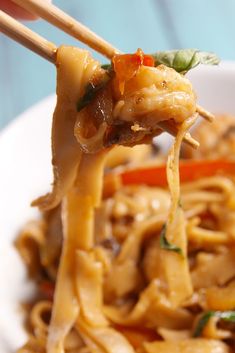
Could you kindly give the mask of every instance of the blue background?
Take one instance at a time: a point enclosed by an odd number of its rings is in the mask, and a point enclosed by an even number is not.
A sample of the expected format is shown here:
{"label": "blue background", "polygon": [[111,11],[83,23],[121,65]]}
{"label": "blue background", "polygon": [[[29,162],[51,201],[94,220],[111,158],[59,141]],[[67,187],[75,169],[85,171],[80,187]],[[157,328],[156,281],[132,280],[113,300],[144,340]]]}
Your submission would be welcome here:
{"label": "blue background", "polygon": [[[215,52],[223,59],[235,59],[235,0],[122,0],[54,0],[54,3],[112,43],[122,51],[133,52],[140,46],[145,52],[153,52],[157,50],[192,47]],[[3,127],[29,106],[55,91],[55,67],[47,62],[4,36],[0,33],[0,128]],[[43,20],[26,24],[32,29],[58,45],[63,43],[84,46],[62,32],[43,21]],[[105,61],[100,55],[95,54],[100,60]]]}

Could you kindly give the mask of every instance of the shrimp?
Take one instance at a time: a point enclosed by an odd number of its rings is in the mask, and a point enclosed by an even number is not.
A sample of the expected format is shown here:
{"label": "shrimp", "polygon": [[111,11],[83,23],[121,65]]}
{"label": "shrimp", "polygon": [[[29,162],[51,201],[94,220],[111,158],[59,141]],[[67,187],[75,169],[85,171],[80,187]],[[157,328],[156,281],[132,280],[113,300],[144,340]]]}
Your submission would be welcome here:
{"label": "shrimp", "polygon": [[173,119],[177,123],[181,123],[187,118],[193,115],[196,110],[196,96],[189,80],[185,77],[174,70],[163,65],[152,67],[142,65],[139,69],[135,76],[126,82],[123,94],[118,90],[118,82],[114,80],[114,89],[116,101],[114,108],[114,117],[127,122],[138,122],[142,127],[154,128],[158,122],[165,120]]}
{"label": "shrimp", "polygon": [[[97,85],[97,76],[92,77],[89,87],[93,87],[93,93],[88,90],[86,94],[86,99],[82,98],[82,103],[77,116],[77,120],[75,124],[74,134],[83,150],[90,153],[101,149],[105,147],[111,147],[115,145],[133,146],[139,144],[148,143],[156,136],[162,133],[163,129],[157,124],[166,120],[171,120],[171,124],[179,125],[186,119],[192,116],[196,111],[196,96],[189,80],[184,76],[178,73],[174,70],[164,65],[154,66],[154,60],[152,56],[144,54],[140,48],[135,54],[115,55],[112,61],[114,66],[109,71],[101,73],[100,81]],[[89,105],[82,106],[91,95],[94,94]]]}

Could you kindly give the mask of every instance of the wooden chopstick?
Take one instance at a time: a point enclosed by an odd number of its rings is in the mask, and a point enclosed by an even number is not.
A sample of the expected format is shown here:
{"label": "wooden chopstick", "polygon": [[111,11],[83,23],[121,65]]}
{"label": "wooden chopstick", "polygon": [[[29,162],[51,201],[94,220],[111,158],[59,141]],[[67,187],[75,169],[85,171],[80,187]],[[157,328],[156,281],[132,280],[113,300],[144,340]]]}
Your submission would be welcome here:
{"label": "wooden chopstick", "polygon": [[[167,132],[171,135],[175,137],[178,132],[178,129],[176,125],[172,123],[173,122],[169,120],[167,121],[162,121],[158,123],[158,125],[162,130]],[[184,137],[183,141],[192,147],[192,148],[197,149],[199,146],[199,142],[197,141],[193,138],[192,137],[189,132],[187,132]]]}
{"label": "wooden chopstick", "polygon": [[84,43],[96,51],[100,53],[110,59],[116,54],[121,52],[119,50],[89,29],[89,28],[80,23],[72,17],[70,16],[54,5],[44,0],[13,0],[13,2],[29,11],[30,12],[44,19],[50,23],[55,26]]}
{"label": "wooden chopstick", "polygon": [[50,42],[36,33],[31,30],[4,12],[0,10],[0,30],[9,37],[21,44],[32,51],[53,63],[55,62],[57,48],[56,45]]}
{"label": "wooden chopstick", "polygon": [[212,122],[214,120],[215,116],[213,114],[206,110],[204,108],[199,105],[198,106],[197,104],[196,109],[200,116],[202,116],[202,117],[210,122]]}

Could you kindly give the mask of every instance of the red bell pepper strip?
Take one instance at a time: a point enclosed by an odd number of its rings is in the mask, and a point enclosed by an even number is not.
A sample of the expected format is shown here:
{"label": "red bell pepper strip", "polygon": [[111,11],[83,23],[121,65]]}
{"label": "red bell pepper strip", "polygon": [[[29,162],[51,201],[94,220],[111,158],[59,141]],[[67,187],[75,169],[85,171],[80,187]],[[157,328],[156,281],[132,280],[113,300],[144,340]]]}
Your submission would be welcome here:
{"label": "red bell pepper strip", "polygon": [[122,95],[124,91],[124,89],[125,83],[135,76],[142,65],[153,67],[154,67],[154,58],[150,55],[145,55],[141,49],[139,49],[133,54],[118,54],[114,55],[113,59],[112,59],[114,71],[119,82],[119,88]]}
{"label": "red bell pepper strip", "polygon": [[[205,177],[209,177],[218,174],[235,175],[235,161],[227,160],[210,160],[212,161],[204,160],[190,160],[186,161],[180,161],[180,179],[181,183],[193,181]],[[131,170],[127,170],[120,174],[122,185],[138,184],[145,184],[151,186],[155,186],[164,187],[167,185],[166,168],[166,164],[163,165],[143,168]]]}

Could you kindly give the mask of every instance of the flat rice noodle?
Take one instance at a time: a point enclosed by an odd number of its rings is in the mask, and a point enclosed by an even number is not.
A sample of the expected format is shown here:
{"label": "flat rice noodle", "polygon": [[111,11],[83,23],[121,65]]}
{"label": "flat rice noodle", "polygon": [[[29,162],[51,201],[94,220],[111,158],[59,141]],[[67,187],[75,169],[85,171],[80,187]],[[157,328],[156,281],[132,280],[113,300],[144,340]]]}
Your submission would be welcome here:
{"label": "flat rice noodle", "polygon": [[135,262],[130,259],[120,264],[115,263],[112,267],[110,272],[105,280],[104,290],[106,299],[111,298],[111,299],[116,298],[120,298],[130,293],[134,290],[139,290],[141,283],[141,276],[138,268]]}
{"label": "flat rice noodle", "polygon": [[93,254],[94,254],[96,260],[102,264],[103,268],[103,273],[105,277],[106,275],[106,274],[110,272],[112,265],[112,255],[109,250],[101,246],[95,246],[93,250]]}
{"label": "flat rice noodle", "polygon": [[193,292],[187,256],[187,237],[185,228],[185,217],[181,206],[179,205],[180,201],[180,190],[179,167],[179,156],[181,143],[186,132],[195,121],[196,115],[184,121],[177,135],[175,142],[170,151],[167,163],[167,176],[171,197],[171,204],[169,212],[168,220],[166,224],[166,237],[168,241],[181,249],[182,255],[175,252],[166,250],[167,251],[166,255],[162,257],[165,275],[168,288],[168,292],[169,298],[173,306],[177,307],[181,305],[183,301],[190,297]]}
{"label": "flat rice noodle", "polygon": [[207,288],[213,286],[219,285],[223,285],[235,276],[235,249],[231,246],[225,253],[219,254],[209,254],[201,252],[197,255],[195,268],[191,271],[191,276],[194,289],[195,290],[202,288]]}
{"label": "flat rice noodle", "polygon": [[170,251],[164,256],[162,256],[164,267],[165,272],[165,276],[168,287],[169,298],[173,306],[178,307],[188,298],[193,294],[192,284],[191,281],[188,262],[187,255],[187,237],[186,232],[185,217],[182,208],[178,207],[175,213],[175,217],[173,222],[167,225],[166,236],[169,242],[177,246],[182,250],[182,254]]}
{"label": "flat rice noodle", "polygon": [[206,299],[206,303],[207,307],[209,310],[222,311],[234,310],[235,306],[235,281],[233,281],[226,286],[224,287],[219,287],[215,286],[213,287],[207,288],[205,293]]}
{"label": "flat rice noodle", "polygon": [[108,149],[94,154],[83,154],[80,165],[76,180],[75,181],[75,185],[78,189],[78,193],[82,196],[85,197],[89,196],[91,199],[91,203],[93,207],[99,207],[101,202],[102,195],[103,177],[104,168],[106,160],[108,153]]}
{"label": "flat rice noodle", "polygon": [[61,207],[58,207],[44,214],[43,218],[46,223],[45,237],[45,241],[41,249],[40,254],[41,261],[42,265],[46,270],[50,278],[56,279],[56,276],[58,264],[58,259],[61,253],[62,244],[63,236],[62,232],[61,211]]}
{"label": "flat rice noodle", "polygon": [[74,259],[74,247],[76,247],[76,235],[70,229],[67,218],[68,216],[67,212],[69,200],[67,197],[63,204],[62,210],[63,222],[63,228],[64,240],[60,262],[57,277],[56,288],[54,296],[54,300],[51,320],[48,333],[47,348],[47,353],[64,353],[64,341],[67,335],[73,326],[79,313],[79,304],[76,297],[76,293],[73,279],[75,274],[74,270],[75,266]]}
{"label": "flat rice noodle", "polygon": [[42,210],[48,210],[57,206],[60,202],[62,198],[68,191],[71,187],[75,179],[78,167],[81,157],[81,149],[74,135],[74,128],[77,117],[77,103],[84,93],[87,84],[93,78],[95,74],[101,70],[99,63],[92,58],[88,51],[77,48],[66,46],[62,46],[58,48],[56,61],[57,71],[57,103],[53,117],[52,134],[52,160],[54,179],[52,192],[33,201],[32,205],[37,206]]}
{"label": "flat rice noodle", "polygon": [[144,327],[139,328],[135,327],[124,327],[120,325],[116,326],[117,330],[124,335],[134,348],[136,350],[142,347],[143,342],[152,342],[158,339],[159,339],[159,335],[157,334],[155,329],[143,328]]}
{"label": "flat rice noodle", "polygon": [[207,339],[186,339],[188,340],[160,342],[146,343],[143,344],[145,353],[149,353],[228,353],[230,352],[229,348],[226,344],[222,342],[217,340]]}
{"label": "flat rice noodle", "polygon": [[226,201],[226,197],[223,193],[219,192],[215,192],[202,190],[194,190],[192,191],[182,195],[181,200],[183,205],[188,208],[192,207],[195,203],[221,203]]}
{"label": "flat rice noodle", "polygon": [[191,330],[173,330],[160,327],[157,331],[164,340],[165,341],[179,341],[183,340],[188,339],[191,337]]}
{"label": "flat rice noodle", "polygon": [[136,262],[138,261],[141,250],[141,245],[145,238],[146,233],[153,232],[159,232],[166,219],[167,215],[164,211],[162,214],[158,214],[146,220],[140,224],[136,223],[135,226],[130,233],[124,242],[122,246],[121,251],[117,258],[117,263],[123,263],[127,259],[131,259]]}
{"label": "flat rice noodle", "polygon": [[104,310],[107,317],[115,323],[125,326],[130,326],[151,327],[155,328],[159,326],[171,329],[185,329],[191,326],[193,317],[186,309],[178,308],[174,308],[166,297],[161,291],[159,287],[159,280],[153,280],[146,289],[142,292],[138,301],[132,310],[128,309],[128,307],[120,308],[113,306],[105,306]]}
{"label": "flat rice noodle", "polygon": [[107,153],[103,151],[96,154],[83,154],[81,160],[74,188],[67,194],[66,201],[66,209],[64,213],[64,219],[67,223],[71,233],[73,233],[76,240],[76,249],[89,250],[94,246],[94,235],[93,231],[94,227],[94,209],[99,206],[101,201],[103,173],[105,161]]}
{"label": "flat rice noodle", "polygon": [[229,196],[234,189],[234,185],[232,181],[228,178],[223,176],[216,175],[218,176],[214,176],[207,178],[203,178],[192,182],[184,183],[181,188],[182,189],[182,193],[189,192],[189,193],[193,190],[200,190],[207,189],[205,190],[211,189],[213,190],[218,189],[227,196]]}
{"label": "flat rice noodle", "polygon": [[36,275],[40,272],[41,268],[41,250],[46,241],[45,236],[45,232],[46,226],[44,221],[38,220],[36,221],[31,221],[26,224],[20,233],[20,234],[16,241],[16,246],[19,252],[28,268],[30,275]]}
{"label": "flat rice noodle", "polygon": [[40,338],[41,339],[35,338],[36,337],[30,335],[26,344],[16,352],[19,353],[36,353],[34,352],[41,353],[46,353],[45,348],[45,342],[44,340]]}
{"label": "flat rice noodle", "polygon": [[72,353],[76,352],[78,353],[83,350],[84,350],[85,346],[83,341],[79,334],[78,333],[74,327],[69,333],[66,338],[64,346],[65,346],[65,350],[67,353],[67,351]]}
{"label": "flat rice noodle", "polygon": [[110,271],[108,275],[105,280],[104,289],[106,297],[121,297],[129,293],[135,289],[136,290],[141,284],[141,278],[140,273],[138,267],[138,263],[141,252],[141,247],[143,242],[145,238],[146,232],[159,232],[166,218],[166,214],[159,214],[148,219],[140,224],[136,223],[136,224],[124,242],[122,246],[120,254],[114,260]]}
{"label": "flat rice noodle", "polygon": [[188,238],[191,243],[201,247],[205,247],[212,246],[214,247],[218,245],[228,244],[230,241],[228,234],[224,232],[220,231],[216,231],[203,228],[202,227],[192,226],[189,225],[187,228],[187,232]]}
{"label": "flat rice noodle", "polygon": [[107,327],[105,328],[97,328],[91,327],[86,324],[80,318],[77,323],[77,327],[80,334],[85,342],[92,353],[94,348],[103,353],[134,353],[134,349],[125,337],[115,329]]}
{"label": "flat rice noodle", "polygon": [[79,302],[81,309],[81,315],[83,315],[85,322],[91,326],[98,327],[102,327],[107,326],[108,322],[105,317],[102,310],[103,302],[103,270],[102,263],[96,261],[92,253],[80,250],[76,250],[76,272],[75,279]]}
{"label": "flat rice noodle", "polygon": [[165,251],[161,247],[161,245],[159,239],[159,234],[155,234],[157,235],[152,236],[150,240],[147,242],[147,246],[145,246],[144,256],[143,257],[142,266],[144,273],[145,276],[148,282],[150,282],[155,279],[157,279],[164,284],[164,287],[166,287],[166,280],[165,280],[163,264],[162,256],[165,256]]}
{"label": "flat rice noodle", "polygon": [[145,161],[150,158],[151,154],[151,146],[142,144],[143,145],[137,145],[132,147],[120,146],[115,146],[109,154],[106,164],[108,168],[113,168],[121,165],[122,164],[124,165],[128,163],[129,164],[133,165],[138,164]]}
{"label": "flat rice noodle", "polygon": [[48,353],[64,353],[64,339],[74,324],[79,312],[79,304],[77,300],[75,278],[76,280],[76,250],[89,250],[94,244],[93,233],[94,207],[98,206],[101,200],[103,174],[106,152],[101,152],[96,155],[83,155],[81,161],[76,181],[77,187],[75,186],[68,192],[62,203],[62,217],[64,241],[57,279],[56,289],[54,299],[54,303],[51,322],[49,328],[49,332],[47,348]]}

